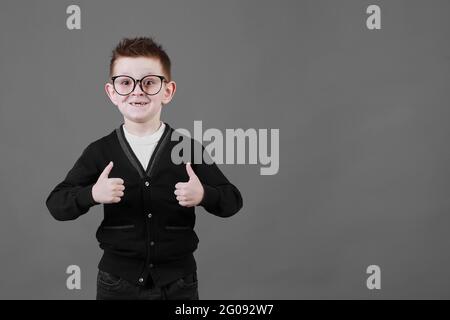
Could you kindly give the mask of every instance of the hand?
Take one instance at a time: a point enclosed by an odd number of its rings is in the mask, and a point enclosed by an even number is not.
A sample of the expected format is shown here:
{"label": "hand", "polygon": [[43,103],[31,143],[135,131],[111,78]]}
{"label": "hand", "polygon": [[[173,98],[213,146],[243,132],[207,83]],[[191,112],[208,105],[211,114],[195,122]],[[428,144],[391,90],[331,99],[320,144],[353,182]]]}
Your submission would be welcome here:
{"label": "hand", "polygon": [[204,189],[199,179],[191,167],[190,163],[186,163],[186,170],[188,174],[189,178],[189,182],[179,182],[175,185],[175,189],[174,193],[177,197],[176,198],[181,206],[188,207],[192,207],[198,205],[202,201],[204,194]]}
{"label": "hand", "polygon": [[92,194],[93,198],[96,202],[106,204],[119,202],[124,194],[124,190],[125,188],[123,179],[119,178],[108,178],[113,166],[112,160],[103,171],[99,177],[96,183],[92,189]]}

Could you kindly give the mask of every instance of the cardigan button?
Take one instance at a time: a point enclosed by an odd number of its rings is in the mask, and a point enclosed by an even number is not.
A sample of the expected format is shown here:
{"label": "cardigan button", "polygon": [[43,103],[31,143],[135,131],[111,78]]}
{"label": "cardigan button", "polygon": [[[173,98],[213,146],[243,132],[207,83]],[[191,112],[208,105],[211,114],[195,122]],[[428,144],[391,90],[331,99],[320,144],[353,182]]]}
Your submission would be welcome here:
{"label": "cardigan button", "polygon": [[149,186],[149,182],[147,180],[145,183],[145,186]]}
{"label": "cardigan button", "polygon": [[153,241],[151,241],[150,244],[150,246],[154,246],[155,242]]}
{"label": "cardigan button", "polygon": [[152,216],[152,214],[150,212],[148,215],[148,218],[151,218]]}
{"label": "cardigan button", "polygon": [[143,278],[139,278],[138,282],[139,281],[141,283],[145,280]]}

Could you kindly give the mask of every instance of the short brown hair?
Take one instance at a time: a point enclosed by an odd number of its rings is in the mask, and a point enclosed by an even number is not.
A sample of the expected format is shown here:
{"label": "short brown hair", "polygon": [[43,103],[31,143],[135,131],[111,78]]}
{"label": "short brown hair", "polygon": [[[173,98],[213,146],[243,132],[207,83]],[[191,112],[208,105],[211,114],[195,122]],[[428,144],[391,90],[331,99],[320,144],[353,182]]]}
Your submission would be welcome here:
{"label": "short brown hair", "polygon": [[138,57],[142,56],[146,57],[157,58],[161,63],[164,74],[169,82],[171,79],[171,62],[169,57],[165,51],[160,44],[156,43],[152,38],[146,37],[137,37],[135,38],[125,38],[121,40],[117,46],[113,49],[111,58],[110,63],[110,76],[112,76],[113,72],[114,65],[116,60],[121,57]]}

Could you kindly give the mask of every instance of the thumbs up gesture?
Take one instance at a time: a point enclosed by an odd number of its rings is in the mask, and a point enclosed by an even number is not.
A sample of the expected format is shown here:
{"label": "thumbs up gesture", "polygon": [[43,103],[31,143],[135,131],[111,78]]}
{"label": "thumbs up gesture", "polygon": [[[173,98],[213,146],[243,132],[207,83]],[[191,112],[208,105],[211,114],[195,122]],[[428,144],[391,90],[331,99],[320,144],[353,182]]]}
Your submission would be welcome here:
{"label": "thumbs up gesture", "polygon": [[191,167],[191,163],[186,163],[186,170],[188,174],[189,178],[189,182],[179,182],[175,185],[175,189],[174,193],[177,197],[176,198],[181,206],[188,207],[196,206],[202,201],[204,194],[204,189],[199,179]]}
{"label": "thumbs up gesture", "polygon": [[113,166],[112,160],[105,168],[99,177],[96,183],[92,189],[92,194],[93,198],[96,202],[106,204],[115,203],[119,202],[124,194],[124,183],[123,179],[119,178],[108,178]]}

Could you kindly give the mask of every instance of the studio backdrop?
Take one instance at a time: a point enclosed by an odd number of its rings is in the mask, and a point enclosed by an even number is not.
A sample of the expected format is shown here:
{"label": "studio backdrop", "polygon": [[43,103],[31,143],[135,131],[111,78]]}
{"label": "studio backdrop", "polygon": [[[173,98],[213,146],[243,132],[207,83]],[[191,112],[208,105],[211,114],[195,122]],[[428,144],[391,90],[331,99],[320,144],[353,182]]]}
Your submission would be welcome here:
{"label": "studio backdrop", "polygon": [[[0,127],[1,151],[0,299],[94,299],[97,265],[102,253],[94,234],[103,218],[103,206],[96,206],[75,221],[55,221],[44,203],[49,193],[64,177],[89,143],[106,135],[123,123],[123,118],[104,92],[112,48],[124,37],[150,36],[162,44],[172,60],[172,77],[178,88],[171,103],[163,107],[161,119],[175,128],[184,128],[206,146],[215,138],[223,142],[217,158],[222,171],[241,191],[244,206],[233,218],[219,218],[197,207],[195,228],[200,240],[195,255],[198,267],[200,299],[347,299],[450,298],[450,194],[450,153],[448,145],[450,110],[450,2],[417,0],[211,1],[202,0],[140,1],[39,1],[7,0],[0,5]],[[70,286],[75,270],[80,276],[78,287]]]}

